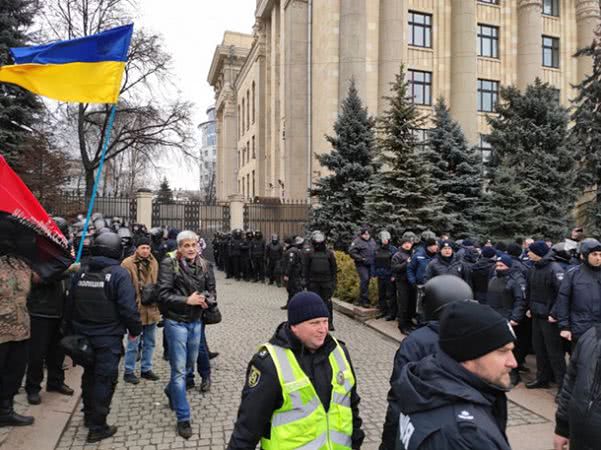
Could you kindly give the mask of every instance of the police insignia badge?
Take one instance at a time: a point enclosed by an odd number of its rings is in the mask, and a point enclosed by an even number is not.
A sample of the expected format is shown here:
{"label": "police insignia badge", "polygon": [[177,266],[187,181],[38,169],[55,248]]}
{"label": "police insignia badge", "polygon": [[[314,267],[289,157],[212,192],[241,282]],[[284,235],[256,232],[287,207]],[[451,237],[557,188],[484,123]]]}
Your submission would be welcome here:
{"label": "police insignia badge", "polygon": [[260,380],[261,375],[261,371],[259,370],[253,365],[254,366],[251,366],[250,372],[248,376],[248,386],[249,388],[253,388],[257,386]]}
{"label": "police insignia badge", "polygon": [[344,375],[342,371],[339,371],[337,374],[337,382],[339,385],[343,385],[344,383]]}

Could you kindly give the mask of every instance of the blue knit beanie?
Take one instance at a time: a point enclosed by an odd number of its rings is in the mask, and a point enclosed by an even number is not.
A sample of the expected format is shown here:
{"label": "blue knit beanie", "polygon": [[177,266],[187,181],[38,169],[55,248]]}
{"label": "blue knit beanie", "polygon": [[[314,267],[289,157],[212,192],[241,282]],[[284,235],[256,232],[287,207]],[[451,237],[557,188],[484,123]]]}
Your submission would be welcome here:
{"label": "blue knit beanie", "polygon": [[496,256],[496,252],[494,248],[489,246],[486,246],[482,248],[481,253],[484,258],[491,258],[494,256]]}
{"label": "blue knit beanie", "polygon": [[511,268],[513,264],[513,260],[510,255],[506,254],[503,254],[497,258],[497,262],[501,262],[509,268]]}
{"label": "blue knit beanie", "polygon": [[317,293],[306,291],[302,291],[293,296],[288,305],[288,323],[291,325],[296,325],[305,321],[317,318],[329,318],[329,312],[322,298]]}
{"label": "blue knit beanie", "polygon": [[532,252],[538,256],[542,258],[543,257],[548,253],[550,249],[546,243],[546,242],[542,240],[538,240],[529,245],[528,249]]}

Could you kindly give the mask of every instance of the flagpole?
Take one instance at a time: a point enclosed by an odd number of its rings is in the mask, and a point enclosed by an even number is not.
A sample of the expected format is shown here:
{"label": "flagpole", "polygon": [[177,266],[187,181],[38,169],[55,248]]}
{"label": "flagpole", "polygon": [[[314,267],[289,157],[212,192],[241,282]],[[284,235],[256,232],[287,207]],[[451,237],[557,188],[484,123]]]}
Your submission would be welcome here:
{"label": "flagpole", "polygon": [[97,191],[102,171],[109,142],[115,115],[116,113],[116,102],[112,107],[109,118],[107,127],[105,132],[101,154],[97,172],[87,213],[82,233],[82,237],[79,243],[76,258],[76,263],[79,263],[82,255],[84,241],[86,237],[95,201]]}

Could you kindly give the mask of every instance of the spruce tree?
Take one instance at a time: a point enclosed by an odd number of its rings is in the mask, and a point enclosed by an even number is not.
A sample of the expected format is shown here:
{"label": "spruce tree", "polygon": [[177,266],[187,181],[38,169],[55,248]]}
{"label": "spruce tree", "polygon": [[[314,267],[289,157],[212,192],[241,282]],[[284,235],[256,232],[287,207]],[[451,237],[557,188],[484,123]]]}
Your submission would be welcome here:
{"label": "spruce tree", "polygon": [[172,190],[169,185],[167,178],[163,178],[163,180],[160,185],[160,187],[158,193],[158,200],[163,203],[168,203],[173,201],[173,195]]}
{"label": "spruce tree", "polygon": [[431,164],[428,157],[428,152],[418,140],[416,131],[424,127],[424,119],[420,115],[416,107],[408,97],[408,84],[405,80],[404,69],[402,65],[391,88],[392,96],[388,97],[389,107],[378,120],[378,160],[383,166],[382,170],[375,175],[368,194],[367,211],[370,221],[381,229],[388,229],[397,240],[406,229],[417,233],[429,229],[441,231],[445,224],[442,212],[444,202],[437,193],[431,175]]}
{"label": "spruce tree", "polygon": [[571,117],[573,124],[570,135],[577,150],[578,168],[578,173],[575,178],[577,186],[581,190],[596,187],[596,197],[585,206],[584,216],[586,222],[583,224],[588,235],[598,236],[601,232],[601,171],[601,152],[600,148],[601,142],[601,28],[595,31],[596,38],[590,46],[577,52],[577,56],[592,57],[593,65],[591,74],[587,75],[577,87],[578,93],[574,101],[574,109]]}
{"label": "spruce tree", "polygon": [[[43,109],[43,105],[35,95],[15,85],[0,82],[0,152],[11,166],[19,173],[23,173],[23,154],[31,147],[32,133],[29,129],[35,126],[40,119]],[[14,63],[9,52],[9,48],[27,45],[29,40],[27,33],[28,29],[33,23],[35,14],[39,6],[36,1],[28,0],[2,0],[0,4],[0,65],[9,65]]]}
{"label": "spruce tree", "polygon": [[[501,99],[496,108],[497,116],[488,119],[492,131],[486,138],[492,147],[492,157],[489,165],[490,181],[488,188],[488,196],[483,213],[488,223],[503,221],[512,211],[500,209],[489,200],[504,195],[512,195],[514,200],[507,202],[508,207],[530,209],[531,213],[523,218],[524,224],[506,236],[499,236],[488,230],[493,237],[506,238],[518,235],[533,234],[558,239],[564,237],[569,225],[571,212],[575,198],[574,180],[575,152],[568,140],[568,111],[557,102],[555,90],[548,84],[537,79],[522,93],[516,87],[501,88]],[[506,171],[513,172],[511,182],[516,184],[516,189],[506,190]],[[526,206],[520,203],[524,198],[527,202]]]}
{"label": "spruce tree", "polygon": [[432,166],[432,178],[438,195],[444,199],[443,216],[446,223],[445,229],[453,236],[457,238],[467,237],[475,233],[477,209],[480,201],[482,186],[481,173],[482,167],[479,155],[474,148],[469,146],[460,125],[452,119],[448,108],[442,96],[437,102],[434,109],[434,128],[429,131],[429,155]]}
{"label": "spruce tree", "polygon": [[332,151],[317,156],[321,165],[329,170],[331,174],[321,177],[310,192],[311,196],[317,198],[318,203],[312,212],[310,228],[323,230],[337,250],[346,250],[350,244],[359,225],[365,222],[365,197],[370,179],[377,168],[373,160],[374,122],[363,105],[356,88],[354,80],[351,80],[347,96],[343,101],[334,126],[335,135],[325,137],[332,147]]}

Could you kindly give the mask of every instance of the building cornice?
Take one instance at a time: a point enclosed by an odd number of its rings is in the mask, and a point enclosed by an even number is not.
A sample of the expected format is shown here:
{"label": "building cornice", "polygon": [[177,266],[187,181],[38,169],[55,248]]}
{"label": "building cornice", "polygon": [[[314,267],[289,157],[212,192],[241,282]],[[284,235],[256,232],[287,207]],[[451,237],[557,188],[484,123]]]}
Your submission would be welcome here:
{"label": "building cornice", "polygon": [[576,20],[580,21],[592,18],[598,19],[601,18],[601,13],[599,4],[598,0],[577,0],[576,5]]}
{"label": "building cornice", "polygon": [[255,16],[259,18],[264,18],[269,16],[274,5],[274,0],[261,0],[258,4],[255,12]]}

